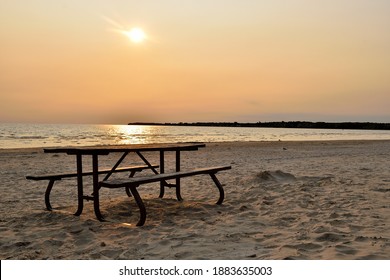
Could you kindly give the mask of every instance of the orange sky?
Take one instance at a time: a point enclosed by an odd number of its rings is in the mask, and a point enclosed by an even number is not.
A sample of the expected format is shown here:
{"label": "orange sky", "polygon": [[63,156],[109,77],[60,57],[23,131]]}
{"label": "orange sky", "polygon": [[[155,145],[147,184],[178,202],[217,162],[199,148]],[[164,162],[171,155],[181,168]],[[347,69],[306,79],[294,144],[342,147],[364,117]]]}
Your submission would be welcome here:
{"label": "orange sky", "polygon": [[[367,121],[390,122],[390,1],[380,0],[333,1],[287,0],[260,1],[252,0],[147,1],[59,0],[10,1],[0,0],[0,122],[83,123],[124,123],[136,121],[176,122],[185,121],[243,121],[247,122],[289,120],[328,121]],[[140,43],[133,43],[122,32],[136,26],[143,28],[148,38]]]}

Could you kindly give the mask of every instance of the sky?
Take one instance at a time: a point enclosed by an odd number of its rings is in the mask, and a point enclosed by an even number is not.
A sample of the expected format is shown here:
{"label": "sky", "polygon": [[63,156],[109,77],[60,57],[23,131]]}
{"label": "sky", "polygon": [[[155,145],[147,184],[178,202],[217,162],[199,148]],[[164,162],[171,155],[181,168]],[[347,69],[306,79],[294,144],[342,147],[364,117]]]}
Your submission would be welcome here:
{"label": "sky", "polygon": [[[92,123],[125,124],[129,122],[187,122],[210,121],[222,122],[311,121],[355,121],[390,122],[390,0],[167,0],[162,1],[102,0],[0,0],[0,122],[59,123]],[[124,33],[134,27],[142,29],[146,37],[142,42],[135,43]]]}

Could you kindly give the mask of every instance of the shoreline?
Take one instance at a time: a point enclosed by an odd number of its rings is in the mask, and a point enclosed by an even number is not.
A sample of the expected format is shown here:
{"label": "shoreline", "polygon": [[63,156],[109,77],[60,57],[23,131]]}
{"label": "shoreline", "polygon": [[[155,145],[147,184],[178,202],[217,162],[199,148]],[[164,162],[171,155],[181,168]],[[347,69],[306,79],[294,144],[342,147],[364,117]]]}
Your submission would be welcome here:
{"label": "shoreline", "polygon": [[[294,143],[305,143],[309,144],[322,143],[341,143],[346,142],[344,143],[352,142],[350,143],[365,142],[390,142],[390,139],[358,139],[354,140],[348,139],[340,140],[334,139],[336,140],[279,140],[271,141],[267,140],[261,141],[255,141],[251,140],[247,141],[232,141],[210,142],[176,142],[177,143],[199,143],[206,144],[206,148],[208,145],[223,144],[243,144],[247,143],[258,144],[265,144],[270,145],[274,143],[287,143],[285,144]],[[42,151],[47,148],[54,148],[69,147],[74,148],[97,147],[118,147],[132,145],[142,145],[149,146],[154,145],[175,144],[175,142],[168,142],[170,143],[158,143],[136,144],[112,144],[86,145],[52,146],[31,147],[15,148],[0,148],[0,153],[5,152],[19,152],[24,151],[29,152],[38,152]]]}
{"label": "shoreline", "polygon": [[[36,182],[25,180],[26,175],[75,171],[75,157],[65,155],[45,154],[41,148],[0,150],[1,177],[0,196],[0,259],[7,259],[172,259],[211,259],[215,260],[230,259],[276,259],[325,260],[390,259],[390,213],[388,203],[390,199],[390,182],[388,166],[390,155],[390,140],[334,140],[330,141],[285,141],[221,142],[206,143],[206,147],[194,152],[187,152],[182,155],[183,168],[231,164],[233,169],[218,173],[218,178],[225,188],[225,202],[215,206],[217,191],[207,176],[183,179],[182,190],[183,202],[176,201],[174,190],[167,189],[165,199],[158,199],[158,185],[150,184],[140,188],[148,211],[147,223],[142,227],[135,227],[139,214],[134,201],[121,190],[101,190],[101,209],[108,222],[100,223],[94,215],[92,204],[86,201],[83,214],[78,217],[73,215],[76,208],[76,180],[63,180],[56,183],[52,191],[51,200],[54,211],[45,211],[44,196],[47,182]],[[109,155],[101,165],[110,165],[119,155]],[[167,154],[167,168],[174,166],[174,156]],[[158,154],[149,153],[148,158],[153,163],[158,162]],[[86,180],[86,192],[90,191],[90,181]],[[128,161],[136,161],[137,157],[131,157]]]}

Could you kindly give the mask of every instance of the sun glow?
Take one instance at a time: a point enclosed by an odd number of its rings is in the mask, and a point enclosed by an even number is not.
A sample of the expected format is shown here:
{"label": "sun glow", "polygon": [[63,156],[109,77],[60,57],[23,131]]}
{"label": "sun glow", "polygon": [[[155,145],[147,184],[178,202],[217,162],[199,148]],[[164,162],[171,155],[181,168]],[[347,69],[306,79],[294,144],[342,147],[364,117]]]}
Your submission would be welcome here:
{"label": "sun glow", "polygon": [[115,138],[118,145],[126,144],[124,145],[133,144],[143,144],[147,142],[147,141],[151,139],[152,135],[156,134],[153,128],[140,125],[136,126],[130,125],[110,125],[109,128],[109,132],[110,138]]}
{"label": "sun glow", "polygon": [[123,32],[131,41],[135,43],[139,43],[143,42],[146,38],[146,34],[141,28],[135,27],[127,31],[123,31]]}
{"label": "sun glow", "polygon": [[110,29],[110,30],[121,34],[124,35],[134,43],[141,43],[147,39],[149,39],[143,29],[139,27],[134,27],[130,29],[128,29],[128,25],[123,24],[115,20],[105,16],[101,17],[115,29]]}

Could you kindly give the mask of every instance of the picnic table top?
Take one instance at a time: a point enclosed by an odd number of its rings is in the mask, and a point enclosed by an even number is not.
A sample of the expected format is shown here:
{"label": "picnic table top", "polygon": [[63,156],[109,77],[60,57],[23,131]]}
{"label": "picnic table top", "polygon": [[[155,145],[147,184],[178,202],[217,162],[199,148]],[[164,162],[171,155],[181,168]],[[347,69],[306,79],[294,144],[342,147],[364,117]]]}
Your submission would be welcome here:
{"label": "picnic table top", "polygon": [[199,148],[205,147],[206,145],[202,143],[170,143],[168,144],[137,144],[109,146],[78,147],[72,147],[50,148],[45,148],[44,151],[46,153],[65,153],[71,155],[84,154],[88,154],[92,155],[95,154],[106,155],[112,152],[136,152],[159,151],[189,151],[196,150]]}

